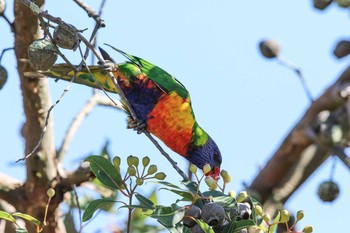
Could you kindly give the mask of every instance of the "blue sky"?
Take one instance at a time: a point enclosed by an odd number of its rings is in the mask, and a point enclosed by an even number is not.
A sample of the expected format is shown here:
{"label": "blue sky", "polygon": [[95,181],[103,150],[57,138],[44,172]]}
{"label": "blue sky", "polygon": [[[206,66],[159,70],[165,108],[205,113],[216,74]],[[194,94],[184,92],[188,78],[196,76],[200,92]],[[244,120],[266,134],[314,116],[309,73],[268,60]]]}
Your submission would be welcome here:
{"label": "blue sky", "polygon": [[[242,190],[242,182],[250,183],[257,173],[259,167],[265,164],[289,131],[301,117],[309,104],[308,100],[296,76],[289,70],[261,57],[257,45],[263,38],[274,38],[281,43],[283,57],[292,61],[301,67],[314,97],[320,95],[325,88],[335,80],[348,64],[348,57],[338,61],[331,53],[336,40],[349,37],[345,29],[349,27],[349,12],[333,5],[323,12],[312,9],[311,1],[232,1],[228,0],[216,1],[205,0],[197,1],[171,1],[151,0],[149,1],[107,1],[103,14],[107,27],[100,30],[98,40],[99,46],[108,43],[131,54],[144,58],[161,67],[179,79],[190,91],[196,116],[202,127],[215,139],[221,150],[224,162],[223,166],[234,178],[228,189]],[[88,117],[79,130],[66,157],[66,167],[71,168],[78,166],[78,159],[90,153],[97,153],[108,138],[110,142],[110,149],[113,154],[126,158],[130,154],[141,156],[150,156],[168,175],[167,179],[175,182],[181,179],[146,137],[125,128],[125,114],[108,108],[98,107]],[[347,169],[338,161],[334,179],[340,184],[341,192],[337,200],[331,204],[322,203],[315,194],[319,183],[329,178],[331,163],[329,159],[320,168],[294,195],[286,205],[292,211],[303,209],[306,215],[300,226],[312,224],[317,232],[341,232],[348,212],[350,190],[348,184],[350,175]],[[1,130],[0,134],[2,150],[0,170],[23,180],[25,174],[22,166],[8,166],[23,155],[24,144],[20,135],[21,126],[24,121],[18,77],[13,52],[8,52],[3,59],[2,63],[9,71],[9,81],[0,92],[0,107],[7,110],[1,114]],[[71,120],[91,95],[91,89],[74,85],[53,112],[56,143],[58,147]],[[51,13],[74,25],[79,29],[90,29],[83,34],[89,37],[89,32],[93,27],[93,21],[87,18],[84,12],[70,1],[47,1],[45,8]],[[0,49],[13,46],[13,38],[4,21],[0,20],[1,30]],[[49,80],[52,99],[57,100],[67,83]],[[66,52],[73,62],[79,62],[78,53]],[[185,164],[183,159],[167,149],[183,168]],[[97,9],[98,4],[91,0],[86,2]],[[12,18],[12,7],[8,6],[6,13]],[[90,224],[88,232],[97,227],[98,224]],[[117,221],[109,218],[105,223]],[[113,55],[113,51],[106,49]]]}

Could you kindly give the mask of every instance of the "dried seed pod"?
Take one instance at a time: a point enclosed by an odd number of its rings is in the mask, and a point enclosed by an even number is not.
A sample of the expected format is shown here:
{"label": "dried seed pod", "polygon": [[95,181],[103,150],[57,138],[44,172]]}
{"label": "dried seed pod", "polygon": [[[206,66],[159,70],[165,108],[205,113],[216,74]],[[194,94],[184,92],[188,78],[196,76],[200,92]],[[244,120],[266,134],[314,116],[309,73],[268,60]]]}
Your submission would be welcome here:
{"label": "dried seed pod", "polygon": [[199,207],[192,205],[193,206],[188,206],[187,205],[188,209],[185,213],[185,215],[183,219],[183,224],[186,226],[191,228],[192,227],[195,225],[196,225],[196,221],[193,220],[196,219],[200,219],[201,217],[201,209]]}
{"label": "dried seed pod", "polygon": [[278,56],[280,51],[280,47],[278,43],[279,42],[277,42],[273,40],[269,39],[270,40],[265,40],[261,42],[260,41],[259,47],[261,52],[264,57],[269,58],[274,58]]}
{"label": "dried seed pod", "polygon": [[333,0],[313,0],[313,5],[316,9],[323,10],[330,5],[330,2],[331,4]]}
{"label": "dried seed pod", "polygon": [[350,41],[346,40],[342,40],[338,42],[333,52],[334,55],[338,58],[342,58],[348,55],[349,53],[350,55]]}
{"label": "dried seed pod", "polygon": [[33,41],[29,47],[28,53],[28,57],[31,64],[34,69],[41,70],[47,70],[54,64],[57,59],[57,56],[55,48],[51,41],[50,41],[46,39],[39,39],[41,40],[37,40]]}
{"label": "dried seed pod", "polygon": [[338,184],[332,181],[327,181],[322,183],[321,183],[318,190],[318,195],[321,200],[325,202],[332,202],[338,197],[339,193],[339,189]]}
{"label": "dried seed pod", "polygon": [[79,39],[77,33],[67,29],[59,25],[55,28],[53,35],[54,43],[55,41],[56,45],[62,48],[72,50],[76,50],[79,44]]}
{"label": "dried seed pod", "polygon": [[350,5],[350,0],[338,0],[336,1],[339,6],[344,8],[348,8]]}
{"label": "dried seed pod", "polygon": [[225,218],[226,214],[224,209],[220,204],[213,202],[214,203],[209,203],[205,205],[204,206],[202,209],[202,220],[208,224],[209,226],[213,226],[220,225],[222,224]]}
{"label": "dried seed pod", "polygon": [[250,218],[252,212],[250,207],[249,203],[245,202],[246,203],[238,203],[239,215],[241,219],[246,220]]}
{"label": "dried seed pod", "polygon": [[6,68],[1,65],[0,66],[0,90],[1,90],[7,81],[8,77],[8,74]]}

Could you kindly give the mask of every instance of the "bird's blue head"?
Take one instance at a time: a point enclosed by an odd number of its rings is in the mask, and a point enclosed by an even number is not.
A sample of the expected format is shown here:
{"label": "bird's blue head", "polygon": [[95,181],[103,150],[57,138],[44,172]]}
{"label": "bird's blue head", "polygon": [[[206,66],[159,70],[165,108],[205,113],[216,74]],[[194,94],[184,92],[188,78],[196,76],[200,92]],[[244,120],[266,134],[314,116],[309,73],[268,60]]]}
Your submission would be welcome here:
{"label": "bird's blue head", "polygon": [[222,162],[222,159],[220,151],[218,147],[212,138],[208,135],[208,138],[206,142],[202,145],[198,146],[194,144],[191,144],[187,152],[188,156],[186,157],[189,161],[197,166],[197,167],[202,169],[205,164],[209,164],[210,165],[212,169],[210,173],[208,173],[204,175],[209,175],[216,180],[220,179],[219,178],[220,172],[220,166]]}

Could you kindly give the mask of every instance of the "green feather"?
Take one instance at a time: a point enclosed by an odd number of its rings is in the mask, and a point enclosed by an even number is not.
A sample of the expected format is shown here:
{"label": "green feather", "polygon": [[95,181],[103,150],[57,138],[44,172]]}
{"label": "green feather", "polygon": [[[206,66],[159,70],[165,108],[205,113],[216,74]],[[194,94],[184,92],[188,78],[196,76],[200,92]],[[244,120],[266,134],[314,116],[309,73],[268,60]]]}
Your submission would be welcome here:
{"label": "green feather", "polygon": [[150,79],[156,83],[159,87],[161,89],[167,93],[174,92],[175,92],[180,96],[185,99],[189,99],[189,93],[183,84],[182,84],[174,77],[159,67],[143,59],[126,53],[110,45],[106,44],[106,45],[111,46],[110,47],[123,55],[131,61],[126,63],[128,63],[132,66],[133,65],[139,67],[140,70]]}

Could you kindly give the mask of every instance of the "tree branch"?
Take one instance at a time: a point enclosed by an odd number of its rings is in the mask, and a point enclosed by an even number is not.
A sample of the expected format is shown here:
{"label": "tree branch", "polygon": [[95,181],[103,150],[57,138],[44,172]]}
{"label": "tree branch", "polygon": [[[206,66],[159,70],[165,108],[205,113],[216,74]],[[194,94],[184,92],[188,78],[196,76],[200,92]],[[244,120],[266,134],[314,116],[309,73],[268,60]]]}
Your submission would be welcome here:
{"label": "tree branch", "polygon": [[[276,208],[276,204],[284,204],[288,199],[296,190],[330,155],[334,150],[334,146],[330,145],[325,142],[315,138],[316,131],[314,126],[318,124],[318,116],[321,111],[326,110],[333,114],[340,112],[344,112],[346,102],[340,94],[350,84],[350,66],[343,73],[336,82],[326,89],[322,95],[312,103],[302,118],[291,131],[266,165],[259,173],[253,181],[249,188],[258,193],[262,202],[265,203],[265,208],[273,210]],[[347,128],[349,127],[347,122]]]}

